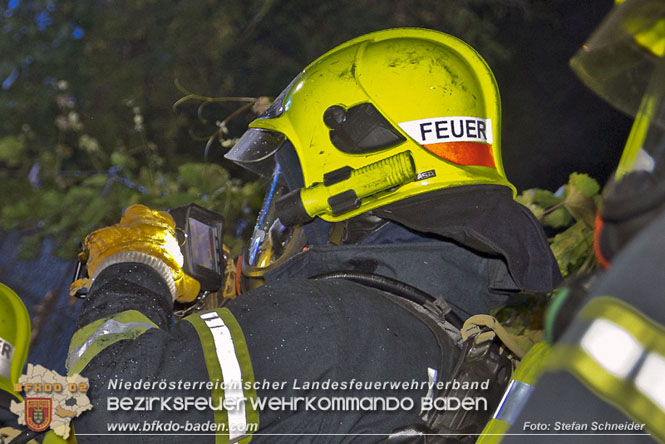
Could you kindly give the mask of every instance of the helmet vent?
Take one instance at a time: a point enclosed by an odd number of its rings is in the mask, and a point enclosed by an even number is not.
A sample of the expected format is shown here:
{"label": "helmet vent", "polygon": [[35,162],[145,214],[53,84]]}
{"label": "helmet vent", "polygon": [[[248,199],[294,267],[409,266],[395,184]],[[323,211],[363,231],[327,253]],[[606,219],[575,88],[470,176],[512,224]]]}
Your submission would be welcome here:
{"label": "helmet vent", "polygon": [[406,141],[405,137],[393,127],[387,119],[370,103],[363,103],[345,110],[341,105],[333,105],[326,109],[323,116],[323,121],[330,130],[330,140],[337,149],[348,154],[367,154],[395,146]]}

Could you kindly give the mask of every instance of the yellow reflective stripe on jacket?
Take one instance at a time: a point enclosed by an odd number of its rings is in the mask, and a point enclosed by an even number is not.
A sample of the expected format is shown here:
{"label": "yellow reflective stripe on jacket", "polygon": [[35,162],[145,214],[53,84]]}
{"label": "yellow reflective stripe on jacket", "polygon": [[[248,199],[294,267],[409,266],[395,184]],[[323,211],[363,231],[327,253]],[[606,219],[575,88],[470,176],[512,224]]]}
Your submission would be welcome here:
{"label": "yellow reflective stripe on jacket", "polygon": [[135,339],[151,328],[158,328],[156,324],[143,314],[135,310],[128,310],[108,317],[97,320],[83,327],[75,332],[70,343],[66,364],[69,375],[81,372],[85,367],[96,355],[109,346],[119,341],[127,339]]}
{"label": "yellow reflective stripe on jacket", "polygon": [[577,322],[582,321],[589,324],[575,344],[555,344],[548,362],[549,369],[569,371],[600,397],[621,410],[635,421],[645,424],[652,434],[661,441],[665,441],[665,341],[665,328],[622,301],[609,297],[599,297],[591,300],[579,313]]}
{"label": "yellow reflective stripe on jacket", "polygon": [[[216,424],[223,424],[229,434],[216,434],[216,443],[241,442],[249,442],[251,435],[258,427],[258,413],[253,402],[257,398],[254,386],[254,377],[249,354],[242,330],[233,316],[227,309],[218,309],[199,315],[193,315],[186,318],[195,328],[200,337],[210,381],[219,383],[214,384],[211,395],[215,407],[214,416]],[[217,409],[222,398],[226,408]]]}
{"label": "yellow reflective stripe on jacket", "polygon": [[597,318],[604,318],[622,327],[644,346],[665,356],[665,327],[654,321],[626,303],[616,298],[610,297],[598,297],[592,299],[580,312],[579,317],[583,319],[589,320]]}
{"label": "yellow reflective stripe on jacket", "polygon": [[511,380],[495,412],[476,441],[476,444],[497,444],[501,442],[510,428],[518,418],[533,392],[535,385],[545,369],[545,364],[551,351],[550,347],[546,342],[542,341],[533,345],[522,359],[511,376]]}

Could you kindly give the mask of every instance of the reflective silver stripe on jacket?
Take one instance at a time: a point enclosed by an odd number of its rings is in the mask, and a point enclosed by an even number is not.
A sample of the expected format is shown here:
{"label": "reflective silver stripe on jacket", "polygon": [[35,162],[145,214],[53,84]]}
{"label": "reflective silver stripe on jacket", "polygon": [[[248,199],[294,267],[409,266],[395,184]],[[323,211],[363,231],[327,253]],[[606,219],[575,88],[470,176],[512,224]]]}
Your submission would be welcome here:
{"label": "reflective silver stripe on jacket", "polygon": [[638,339],[621,326],[605,319],[595,319],[579,341],[580,346],[585,350],[587,354],[607,372],[619,378],[632,380],[636,388],[665,412],[665,403],[665,357],[656,352],[644,348]]}
{"label": "reflective silver stripe on jacket", "polygon": [[493,417],[495,419],[501,420],[513,425],[519,416],[523,408],[526,404],[534,390],[533,386],[527,383],[512,379]]}
{"label": "reflective silver stripe on jacket", "polygon": [[68,355],[66,361],[66,368],[71,369],[75,364],[86,352],[97,339],[102,336],[112,334],[121,334],[137,328],[143,328],[148,329],[155,328],[155,325],[145,322],[130,322],[124,323],[111,319],[106,321],[79,346],[72,350]]}
{"label": "reflective silver stripe on jacket", "polygon": [[210,330],[213,337],[217,358],[221,369],[224,382],[224,394],[225,400],[231,400],[228,405],[235,407],[227,409],[228,420],[229,440],[231,441],[244,435],[247,428],[245,410],[245,406],[241,367],[235,352],[234,342],[229,329],[219,315],[215,312],[210,312],[199,316]]}
{"label": "reflective silver stripe on jacket", "polygon": [[626,378],[639,361],[644,351],[638,340],[622,327],[606,319],[595,319],[579,342],[580,346],[601,366],[608,372],[617,377],[622,378]]}

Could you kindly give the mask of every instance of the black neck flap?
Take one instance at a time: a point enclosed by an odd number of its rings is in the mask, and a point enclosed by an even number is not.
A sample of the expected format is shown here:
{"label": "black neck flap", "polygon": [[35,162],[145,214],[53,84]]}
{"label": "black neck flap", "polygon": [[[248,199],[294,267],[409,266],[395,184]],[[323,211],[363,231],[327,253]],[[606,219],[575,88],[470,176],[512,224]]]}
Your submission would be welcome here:
{"label": "black neck flap", "polygon": [[419,232],[435,234],[452,240],[462,245],[486,254],[503,257],[513,279],[522,292],[547,292],[552,290],[562,279],[558,266],[549,246],[541,225],[529,209],[514,201],[510,188],[498,185],[470,185],[434,191],[390,204],[373,211],[374,215],[399,223]]}

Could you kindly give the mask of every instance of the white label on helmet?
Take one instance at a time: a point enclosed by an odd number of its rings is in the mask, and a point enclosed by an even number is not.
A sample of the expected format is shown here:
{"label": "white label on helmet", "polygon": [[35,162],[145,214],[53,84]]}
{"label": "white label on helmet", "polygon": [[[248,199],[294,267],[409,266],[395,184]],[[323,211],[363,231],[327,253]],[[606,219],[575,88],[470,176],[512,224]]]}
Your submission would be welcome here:
{"label": "white label on helmet", "polygon": [[493,143],[491,119],[486,119],[474,117],[460,116],[452,116],[448,117],[440,117],[423,119],[404,122],[398,124],[401,129],[413,139],[422,145],[451,142],[478,142],[490,144]]}
{"label": "white label on helmet", "polygon": [[416,181],[419,181],[431,178],[436,177],[436,171],[434,170],[427,170],[429,171],[422,172],[418,172],[417,174]]}
{"label": "white label on helmet", "polygon": [[13,356],[14,350],[14,346],[7,341],[0,338],[0,376],[4,377],[8,379],[10,378],[11,365],[11,361]]}

